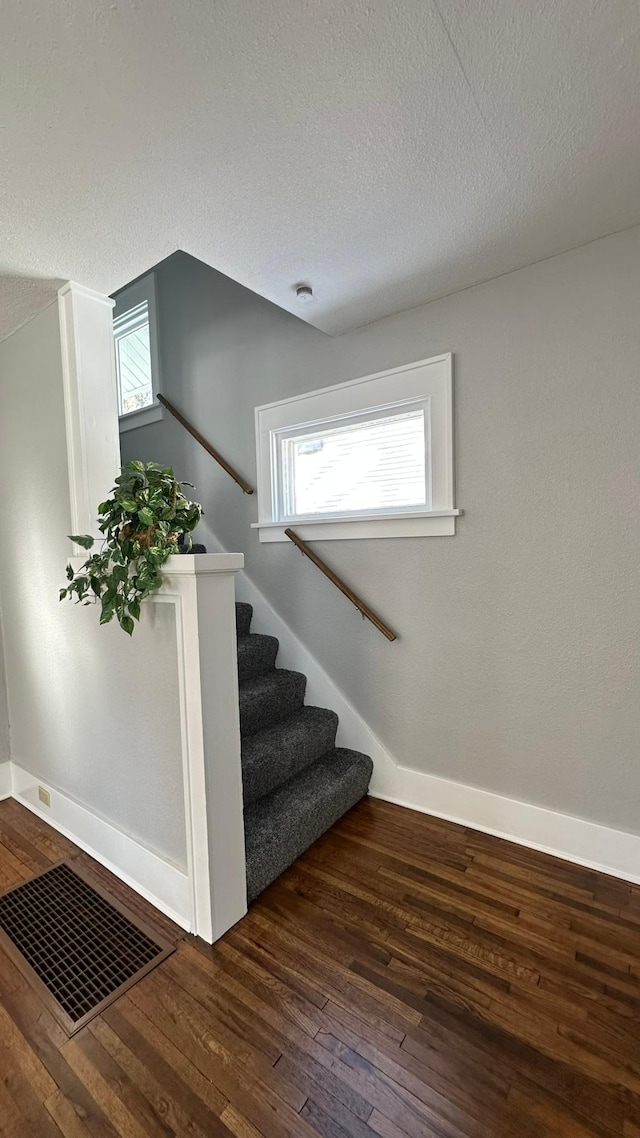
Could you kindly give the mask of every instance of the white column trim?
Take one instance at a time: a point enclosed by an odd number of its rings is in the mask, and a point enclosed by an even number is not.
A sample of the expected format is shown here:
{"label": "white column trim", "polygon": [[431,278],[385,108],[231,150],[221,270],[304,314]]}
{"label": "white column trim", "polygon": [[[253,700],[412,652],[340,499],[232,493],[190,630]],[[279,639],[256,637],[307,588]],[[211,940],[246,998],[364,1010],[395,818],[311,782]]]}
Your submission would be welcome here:
{"label": "white column trim", "polygon": [[58,291],[58,302],[71,516],[70,521],[71,533],[88,533],[98,537],[97,506],[107,495],[119,470],[120,457],[112,318],[113,300],[73,282],[68,282]]}

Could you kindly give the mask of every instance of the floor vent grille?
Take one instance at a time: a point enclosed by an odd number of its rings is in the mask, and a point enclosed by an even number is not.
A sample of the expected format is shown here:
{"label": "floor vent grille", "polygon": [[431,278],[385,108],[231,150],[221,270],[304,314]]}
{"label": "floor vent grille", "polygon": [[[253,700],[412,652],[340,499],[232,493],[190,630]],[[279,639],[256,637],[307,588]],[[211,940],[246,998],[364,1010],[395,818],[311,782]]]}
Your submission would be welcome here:
{"label": "floor vent grille", "polygon": [[44,996],[68,1034],[73,1034],[174,951],[174,946],[160,939],[114,898],[97,886],[79,870],[64,862],[50,868],[0,896],[0,944],[25,975]]}

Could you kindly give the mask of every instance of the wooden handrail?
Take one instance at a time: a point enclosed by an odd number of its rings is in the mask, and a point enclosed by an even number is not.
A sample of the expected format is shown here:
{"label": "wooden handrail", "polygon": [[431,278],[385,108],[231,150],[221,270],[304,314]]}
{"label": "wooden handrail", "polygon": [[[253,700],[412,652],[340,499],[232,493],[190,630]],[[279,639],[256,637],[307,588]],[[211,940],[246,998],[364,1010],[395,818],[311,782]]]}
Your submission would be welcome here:
{"label": "wooden handrail", "polygon": [[192,436],[231,477],[242,489],[244,493],[250,495],[254,493],[253,489],[200,433],[161,393],[156,396],[159,403],[171,413]]}
{"label": "wooden handrail", "polygon": [[348,599],[360,612],[364,618],[368,619],[389,641],[397,640],[397,635],[378,617],[372,611],[315,553],[292,529],[286,528],[285,534],[299,550],[317,566],[321,571]]}
{"label": "wooden handrail", "polygon": [[[284,533],[300,551],[304,555],[313,562],[330,581],[338,588],[366,619],[370,621],[389,641],[395,641],[398,637],[317,555],[310,547],[288,527]],[[183,415],[163,394],[157,394],[158,402],[169,411],[192,436],[234,480],[246,494],[253,494],[253,489]]]}

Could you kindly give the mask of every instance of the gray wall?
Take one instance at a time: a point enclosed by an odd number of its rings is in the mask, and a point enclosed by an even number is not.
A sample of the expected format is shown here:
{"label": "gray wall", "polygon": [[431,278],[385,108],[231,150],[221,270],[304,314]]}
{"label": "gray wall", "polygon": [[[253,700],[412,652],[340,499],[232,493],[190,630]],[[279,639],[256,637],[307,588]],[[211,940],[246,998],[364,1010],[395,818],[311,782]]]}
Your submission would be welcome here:
{"label": "gray wall", "polygon": [[36,777],[62,791],[179,867],[185,868],[186,858],[174,617],[172,605],[146,606],[140,626],[130,641],[114,624],[99,628],[97,610],[57,601],[69,553],[70,511],[58,309],[55,303],[0,345],[0,472],[3,539],[0,543],[0,593],[14,761]]}
{"label": "gray wall", "polygon": [[157,269],[164,390],[249,479],[255,479],[253,406],[443,352],[455,352],[457,505],[465,511],[455,538],[320,543],[319,552],[401,635],[392,646],[358,615],[316,569],[287,544],[260,545],[254,530],[257,500],[245,497],[172,419],[123,435],[124,456],[168,462],[196,485],[210,525],[226,548],[245,552],[248,573],[349,698],[400,764],[628,830],[640,833],[639,506],[640,382],[640,229],[635,229],[331,340],[185,254],[176,254]]}

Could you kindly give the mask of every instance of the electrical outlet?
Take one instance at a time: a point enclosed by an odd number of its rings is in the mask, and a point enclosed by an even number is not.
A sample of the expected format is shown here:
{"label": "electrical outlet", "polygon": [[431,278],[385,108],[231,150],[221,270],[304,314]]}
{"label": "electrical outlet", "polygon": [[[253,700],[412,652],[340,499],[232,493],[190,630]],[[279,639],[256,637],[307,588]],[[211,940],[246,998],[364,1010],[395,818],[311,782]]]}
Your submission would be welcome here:
{"label": "electrical outlet", "polygon": [[50,792],[40,785],[38,788],[38,795],[40,802],[44,804],[46,807],[50,807],[51,803],[51,799]]}

